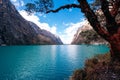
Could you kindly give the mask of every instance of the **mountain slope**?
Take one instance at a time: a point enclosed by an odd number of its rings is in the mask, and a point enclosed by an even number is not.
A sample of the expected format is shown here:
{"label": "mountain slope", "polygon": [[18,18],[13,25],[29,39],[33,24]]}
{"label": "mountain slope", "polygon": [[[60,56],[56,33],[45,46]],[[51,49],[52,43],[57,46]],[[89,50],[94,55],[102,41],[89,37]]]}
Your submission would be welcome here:
{"label": "mountain slope", "polygon": [[79,28],[74,36],[73,41],[72,40],[71,44],[107,44],[107,42],[96,33],[89,24],[88,22],[87,24],[86,24]]}
{"label": "mountain slope", "polygon": [[0,45],[19,45],[26,44],[24,45],[31,44],[62,44],[62,40],[61,42],[60,38],[56,37],[51,33],[47,31],[43,30],[42,30],[36,25],[35,24],[28,21],[23,18],[18,12],[15,8],[14,4],[13,6],[12,3],[8,0],[0,0]]}

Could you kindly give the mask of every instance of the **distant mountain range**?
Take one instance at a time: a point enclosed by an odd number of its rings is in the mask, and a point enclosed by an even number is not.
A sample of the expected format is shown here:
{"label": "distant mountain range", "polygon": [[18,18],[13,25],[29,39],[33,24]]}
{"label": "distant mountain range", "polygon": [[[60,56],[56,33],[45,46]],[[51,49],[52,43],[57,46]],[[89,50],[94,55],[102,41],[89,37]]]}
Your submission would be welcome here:
{"label": "distant mountain range", "polygon": [[15,7],[10,1],[11,0],[0,0],[0,45],[24,45],[39,44],[63,44],[61,40],[58,36],[56,36],[48,31],[41,29],[35,24],[24,19],[18,12]]}

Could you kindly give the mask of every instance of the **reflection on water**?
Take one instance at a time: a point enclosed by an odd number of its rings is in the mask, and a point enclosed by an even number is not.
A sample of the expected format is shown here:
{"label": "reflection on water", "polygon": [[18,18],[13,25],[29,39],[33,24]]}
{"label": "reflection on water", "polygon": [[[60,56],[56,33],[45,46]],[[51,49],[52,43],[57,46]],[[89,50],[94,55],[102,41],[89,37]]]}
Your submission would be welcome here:
{"label": "reflection on water", "polygon": [[51,47],[51,52],[50,52],[53,60],[55,61],[56,55],[56,46],[54,45],[52,46]]}
{"label": "reflection on water", "polygon": [[79,48],[75,45],[70,45],[72,46],[68,46],[67,49],[67,53],[70,53],[66,55],[70,58],[69,59],[73,60],[76,59],[77,55],[77,53],[79,53],[77,49]]}
{"label": "reflection on water", "polygon": [[62,45],[58,46],[54,45],[49,45],[47,46],[10,46],[0,47],[0,80],[65,80],[63,79],[68,80],[70,75],[72,75],[72,74],[75,69],[82,68],[84,65],[84,61],[88,58],[92,57],[96,54],[100,53],[102,54],[108,52],[109,50],[110,49],[103,45],[98,46],[96,45],[87,46],[85,45]]}

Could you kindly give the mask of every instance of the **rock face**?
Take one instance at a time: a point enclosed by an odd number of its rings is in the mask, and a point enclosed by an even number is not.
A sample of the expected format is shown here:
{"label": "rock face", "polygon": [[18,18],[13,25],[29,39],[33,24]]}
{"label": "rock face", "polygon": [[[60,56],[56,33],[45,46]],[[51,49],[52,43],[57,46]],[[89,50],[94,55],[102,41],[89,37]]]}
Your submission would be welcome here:
{"label": "rock face", "polygon": [[73,40],[71,44],[107,44],[107,42],[98,35],[92,28],[89,24],[88,22],[87,24],[85,24],[77,30],[76,34],[74,36]]}
{"label": "rock face", "polygon": [[36,41],[36,39],[38,43],[43,44],[63,44],[61,40],[58,36],[56,36],[48,31],[43,29],[40,29],[37,25],[32,22],[29,22],[32,28],[33,28],[37,35],[37,39],[33,38],[35,39],[32,39]]}
{"label": "rock face", "polygon": [[51,33],[45,30],[40,29],[38,26],[33,23],[26,20],[21,16],[15,8],[14,4],[13,6],[12,3],[8,0],[0,0],[0,45],[21,45],[25,44],[23,45],[36,44],[63,44],[59,37],[57,37]]}

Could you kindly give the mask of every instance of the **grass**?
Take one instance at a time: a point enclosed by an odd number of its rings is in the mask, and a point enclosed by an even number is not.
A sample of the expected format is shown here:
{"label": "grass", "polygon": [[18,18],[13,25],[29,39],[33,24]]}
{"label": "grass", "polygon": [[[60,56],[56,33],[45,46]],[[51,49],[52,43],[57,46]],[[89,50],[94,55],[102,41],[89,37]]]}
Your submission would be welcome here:
{"label": "grass", "polygon": [[86,66],[82,69],[79,69],[75,71],[70,79],[71,80],[120,80],[120,62],[112,62],[110,58],[111,58],[109,53],[105,53],[107,54],[98,55],[93,58],[86,60],[85,65]]}

